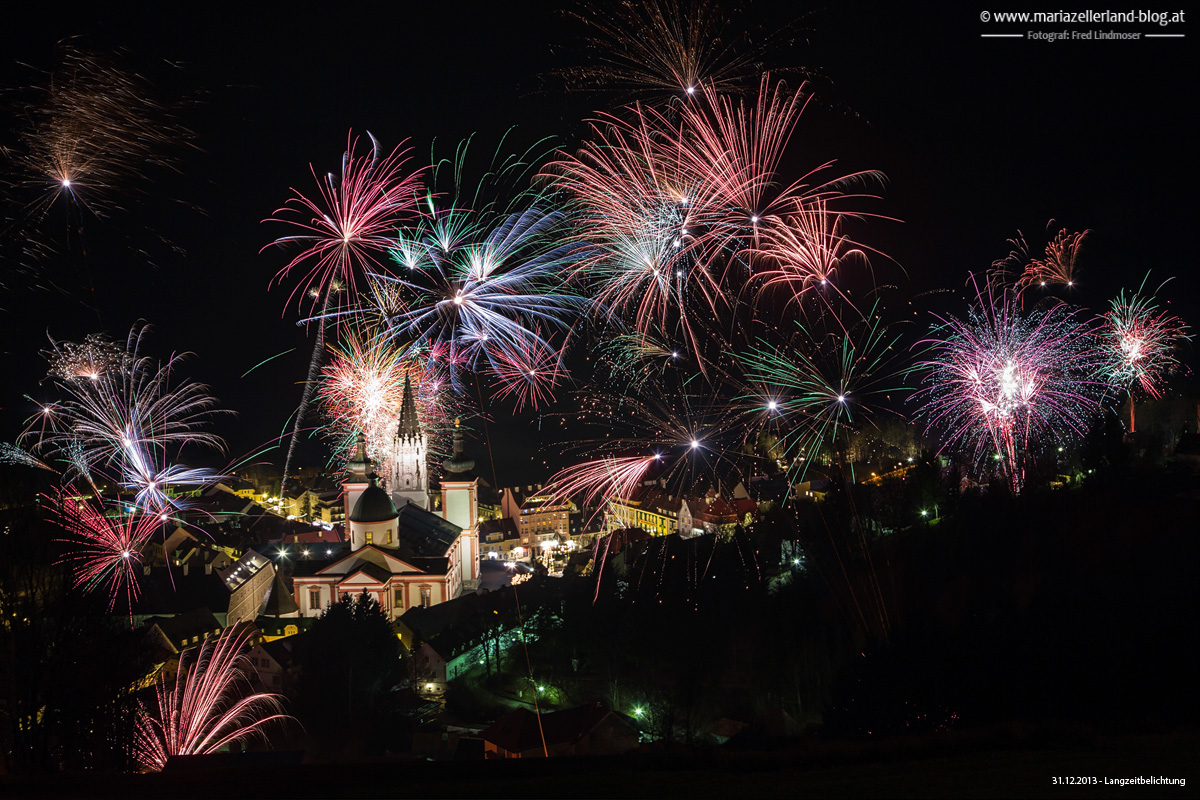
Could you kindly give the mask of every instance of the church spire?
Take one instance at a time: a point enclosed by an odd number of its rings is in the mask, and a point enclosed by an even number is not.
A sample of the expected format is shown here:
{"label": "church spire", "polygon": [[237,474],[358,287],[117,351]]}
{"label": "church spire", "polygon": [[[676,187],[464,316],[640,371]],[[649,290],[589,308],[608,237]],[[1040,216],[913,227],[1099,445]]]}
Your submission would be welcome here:
{"label": "church spire", "polygon": [[406,373],[398,428],[397,433],[400,438],[414,440],[421,435],[421,431],[417,413],[417,409],[409,375]]}
{"label": "church spire", "polygon": [[429,508],[427,470],[427,439],[419,421],[414,393],[410,378],[406,373],[399,419],[392,442],[392,467],[389,487],[398,506],[408,502],[414,503],[424,509]]}

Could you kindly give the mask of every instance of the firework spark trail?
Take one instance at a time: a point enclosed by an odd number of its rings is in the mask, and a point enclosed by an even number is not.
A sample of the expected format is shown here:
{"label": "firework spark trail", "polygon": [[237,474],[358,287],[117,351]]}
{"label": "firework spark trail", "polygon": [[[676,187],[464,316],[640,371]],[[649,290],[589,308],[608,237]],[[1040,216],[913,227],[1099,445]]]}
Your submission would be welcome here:
{"label": "firework spark trail", "polygon": [[19,465],[56,472],[56,470],[24,450],[9,443],[0,442],[0,463]]}
{"label": "firework spark trail", "polygon": [[[33,442],[36,450],[56,455],[70,465],[69,473],[89,481],[92,469],[111,470],[122,485],[136,489],[146,511],[154,513],[172,502],[165,492],[167,484],[195,485],[212,482],[222,476],[204,469],[190,469],[166,463],[168,452],[191,443],[224,451],[222,438],[201,428],[221,413],[204,385],[186,381],[172,385],[172,369],[184,356],[175,354],[163,364],[139,353],[149,326],[138,324],[131,329],[121,358],[103,372],[54,381],[66,398],[43,408],[29,420],[21,439]],[[63,348],[57,347],[49,356],[52,376],[62,371]]]}
{"label": "firework spark trail", "polygon": [[389,336],[412,347],[443,352],[451,386],[460,391],[462,370],[487,371],[503,384],[512,383],[514,364],[523,385],[531,373],[546,380],[532,391],[515,384],[511,390],[534,402],[546,395],[559,370],[545,370],[547,364],[560,362],[560,349],[538,329],[543,326],[565,332],[584,303],[578,296],[566,293],[562,276],[580,256],[581,248],[576,242],[560,242],[557,235],[569,221],[567,215],[535,206],[505,217],[489,230],[474,230],[482,237],[459,239],[448,250],[439,244],[424,251],[429,258],[408,268],[399,276],[376,276],[399,287],[407,299],[405,309],[388,317]]}
{"label": "firework spark trail", "polygon": [[[799,302],[804,295],[819,287],[829,286],[844,266],[857,263],[870,267],[870,261],[866,252],[840,231],[843,216],[829,209],[826,200],[816,199],[781,217],[772,216],[762,221],[756,243],[744,250],[754,265],[753,282],[758,284],[758,299],[781,286],[788,291],[789,302]],[[834,284],[835,293],[848,303],[846,295]]]}
{"label": "firework spark trail", "polygon": [[680,354],[677,350],[646,335],[625,333],[605,338],[600,344],[599,357],[625,385],[629,394],[634,394],[651,379],[657,376],[661,378],[669,367],[679,362]]}
{"label": "firework spark trail", "polygon": [[563,70],[559,73],[570,89],[602,91],[611,89],[638,94],[684,98],[694,95],[701,83],[709,83],[722,92],[750,91],[765,69],[761,60],[770,50],[790,44],[796,32],[795,23],[774,19],[771,31],[749,29],[736,33],[729,22],[744,10],[736,4],[723,8],[718,3],[695,0],[649,0],[645,2],[596,5],[585,2],[580,11],[566,13],[592,30],[584,46],[585,52],[594,53],[598,63]]}
{"label": "firework spark trail", "polygon": [[922,404],[918,414],[927,418],[927,431],[937,429],[943,433],[945,445],[969,453],[979,465],[992,453],[1015,492],[1021,489],[1026,458],[1037,447],[1084,435],[1090,422],[1101,410],[1100,399],[1110,387],[1102,372],[1104,356],[1093,325],[1080,319],[1077,312],[1060,303],[1027,315],[1019,311],[1012,291],[996,291],[990,283],[984,293],[977,288],[977,301],[964,321],[953,317],[943,318],[930,337],[917,344],[929,347],[931,357],[918,363],[916,369],[923,373],[924,386],[913,398]]}
{"label": "firework spark trail", "polygon": [[1031,260],[1016,283],[1019,291],[1033,286],[1060,285],[1070,287],[1075,286],[1079,251],[1090,230],[1074,233],[1062,228],[1046,245],[1043,258]]}
{"label": "firework spark trail", "polygon": [[307,293],[316,300],[327,298],[331,282],[337,281],[354,297],[362,273],[367,269],[380,270],[392,245],[392,234],[397,225],[416,215],[417,193],[423,168],[407,172],[408,150],[402,143],[388,155],[381,157],[379,143],[368,133],[371,144],[369,155],[361,156],[356,153],[357,139],[349,135],[339,177],[329,173],[320,179],[311,168],[320,190],[316,197],[308,196],[293,188],[294,196],[267,221],[285,223],[303,232],[277,238],[266,247],[299,244],[303,247],[276,275],[275,281],[282,281],[297,269],[308,270],[293,290],[288,302]]}
{"label": "firework spark trail", "polygon": [[156,685],[156,703],[154,709],[140,708],[134,742],[135,756],[144,769],[158,771],[163,769],[171,756],[211,754],[256,736],[264,736],[264,728],[270,723],[292,719],[284,713],[280,695],[250,692],[249,675],[255,670],[241,651],[250,645],[249,631],[235,626],[183,653],[173,682],[162,677]]}
{"label": "firework spark trail", "polygon": [[739,357],[747,383],[759,389],[740,396],[750,416],[759,417],[782,429],[781,439],[792,464],[790,471],[801,477],[822,445],[835,440],[841,430],[868,423],[873,416],[872,401],[892,391],[902,389],[902,368],[898,367],[895,346],[899,338],[884,325],[878,304],[856,325],[843,334],[839,332],[817,338],[812,326],[798,323],[796,333],[784,348],[763,341]]}
{"label": "firework spark trail", "polygon": [[520,344],[522,349],[500,348],[493,353],[492,364],[497,383],[493,396],[496,400],[514,399],[514,410],[519,411],[527,405],[534,408],[554,400],[554,389],[568,376],[563,361],[563,350],[550,347],[528,347],[529,342],[537,342],[536,338]]}
{"label": "firework spark trail", "polygon": [[[581,497],[581,507],[595,506],[597,514],[608,507],[612,500],[633,497],[650,467],[662,460],[660,455],[651,456],[611,457],[578,465],[561,470],[551,477],[543,490],[550,498],[545,505],[560,505]],[[597,543],[596,594],[593,599],[598,598],[599,589],[613,534],[603,537],[604,549],[602,554]],[[590,518],[585,526],[591,523]]]}
{"label": "firework spark trail", "polygon": [[113,609],[119,596],[124,593],[132,615],[132,602],[139,594],[138,578],[145,545],[159,528],[160,516],[142,513],[120,513],[110,509],[99,499],[77,497],[60,487],[55,494],[44,496],[53,514],[67,535],[65,541],[73,548],[62,560],[73,565],[75,587],[89,591],[102,591],[109,595],[109,611]]}
{"label": "firework spark trail", "polygon": [[1102,315],[1101,337],[1107,358],[1107,372],[1112,383],[1127,390],[1130,400],[1131,432],[1135,427],[1133,394],[1135,387],[1154,399],[1161,397],[1162,386],[1168,376],[1182,368],[1178,359],[1178,349],[1182,342],[1191,338],[1183,321],[1159,306],[1153,293],[1143,294],[1148,274],[1138,290],[1127,297],[1123,289],[1112,302],[1110,310]]}
{"label": "firework spark trail", "polygon": [[583,507],[602,506],[614,498],[629,498],[639,486],[647,470],[662,459],[660,455],[645,456],[608,457],[566,468],[554,474],[543,489],[543,493],[551,497],[546,505],[557,505],[580,496]]}

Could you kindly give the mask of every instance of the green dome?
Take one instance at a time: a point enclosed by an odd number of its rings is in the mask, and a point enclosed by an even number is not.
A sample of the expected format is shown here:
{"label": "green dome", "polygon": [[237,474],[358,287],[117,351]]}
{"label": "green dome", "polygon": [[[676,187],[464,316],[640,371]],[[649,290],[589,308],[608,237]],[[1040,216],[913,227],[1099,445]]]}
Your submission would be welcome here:
{"label": "green dome", "polygon": [[398,515],[397,510],[388,492],[379,486],[375,481],[376,477],[372,476],[370,485],[358,498],[349,516],[350,522],[370,523],[381,522],[396,519]]}

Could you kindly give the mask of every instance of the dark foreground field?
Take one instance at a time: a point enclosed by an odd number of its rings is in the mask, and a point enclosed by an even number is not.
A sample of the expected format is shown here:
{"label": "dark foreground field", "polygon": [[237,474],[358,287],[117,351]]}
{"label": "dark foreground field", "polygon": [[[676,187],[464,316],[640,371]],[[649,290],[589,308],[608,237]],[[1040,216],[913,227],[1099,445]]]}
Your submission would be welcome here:
{"label": "dark foreground field", "polygon": [[[16,797],[324,798],[351,797],[691,797],[1065,797],[1200,797],[1195,780],[1200,751],[1200,729],[1122,736],[1097,736],[1077,726],[1010,726],[993,730],[843,745],[835,742],[796,743],[780,750],[747,752],[710,751],[696,756],[640,756],[616,759],[569,759],[474,762],[379,762],[214,768],[174,774],[132,775],[57,775],[34,780],[0,782],[0,795]],[[1185,778],[1186,786],[1104,784],[1106,779],[1140,777]],[[1054,778],[1096,777],[1097,785],[1054,785]]]}

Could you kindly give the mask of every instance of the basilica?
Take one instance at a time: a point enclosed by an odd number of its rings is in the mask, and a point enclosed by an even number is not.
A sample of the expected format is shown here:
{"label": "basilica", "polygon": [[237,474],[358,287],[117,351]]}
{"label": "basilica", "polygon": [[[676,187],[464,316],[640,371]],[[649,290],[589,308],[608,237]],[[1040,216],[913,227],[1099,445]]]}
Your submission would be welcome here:
{"label": "basilica", "polygon": [[477,588],[479,575],[478,479],[471,473],[475,463],[464,454],[461,433],[456,422],[453,456],[443,462],[444,476],[440,483],[440,511],[433,511],[427,464],[428,439],[419,422],[412,387],[406,377],[401,412],[392,442],[389,473],[381,482],[367,453],[364,434],[359,433],[354,451],[346,465],[342,492],[347,528],[346,543],[319,560],[298,561],[293,576],[293,596],[302,616],[317,617],[330,603],[365,592],[374,597],[392,620],[414,606],[428,607]]}

